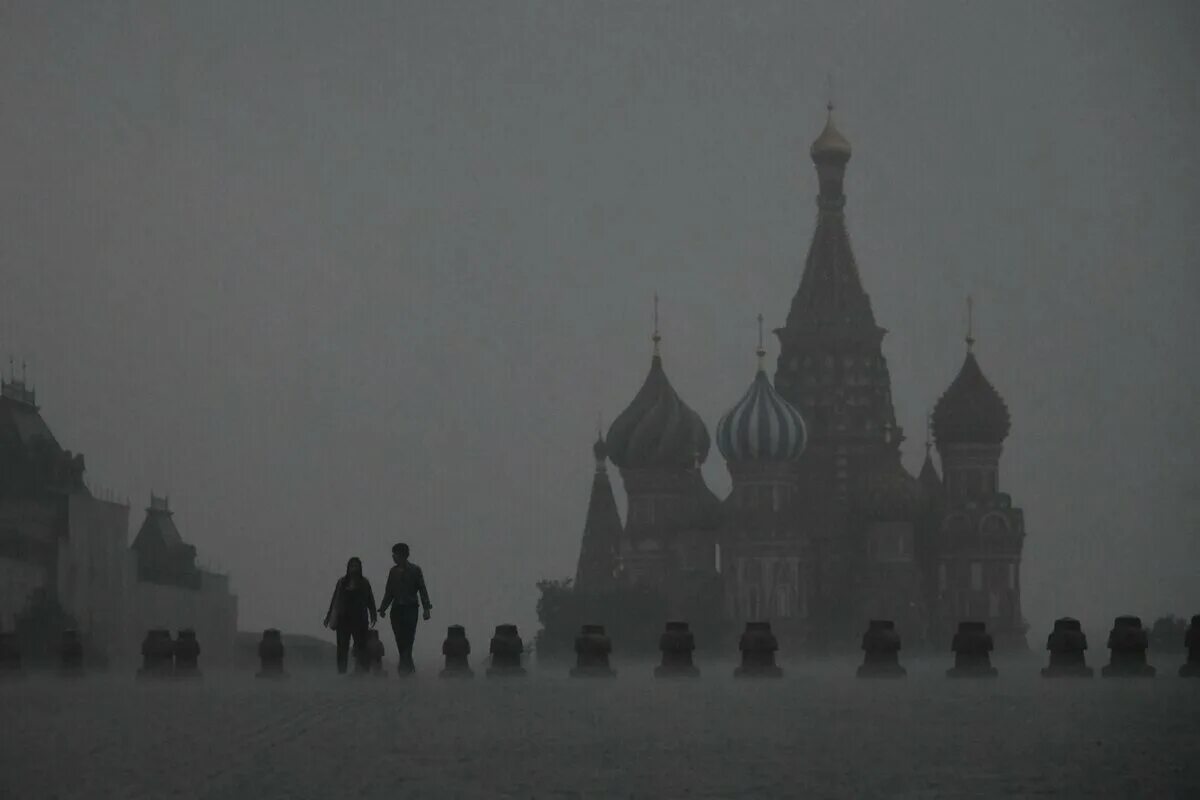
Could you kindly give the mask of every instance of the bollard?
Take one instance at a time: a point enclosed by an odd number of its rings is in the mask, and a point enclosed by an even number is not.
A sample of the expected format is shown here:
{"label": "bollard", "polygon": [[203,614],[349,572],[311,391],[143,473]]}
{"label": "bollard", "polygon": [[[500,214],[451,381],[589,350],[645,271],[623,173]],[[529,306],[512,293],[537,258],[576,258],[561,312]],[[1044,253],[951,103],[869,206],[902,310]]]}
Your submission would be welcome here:
{"label": "bollard", "polygon": [[445,660],[444,668],[439,672],[439,677],[446,678],[474,678],[474,673],[468,662],[468,656],[470,652],[470,645],[465,633],[465,628],[461,625],[453,625],[448,627],[442,650]]}
{"label": "bollard", "polygon": [[665,630],[660,637],[661,664],[654,669],[654,677],[699,677],[699,671],[693,662],[693,652],[695,648],[694,636],[687,622],[666,622]]}
{"label": "bollard", "polygon": [[281,632],[277,629],[268,629],[263,632],[261,641],[258,646],[258,655],[260,659],[260,669],[255,676],[259,678],[282,678],[287,676],[284,667],[284,660],[285,650],[281,636]]}
{"label": "bollard", "polygon": [[1046,648],[1050,653],[1049,665],[1041,670],[1042,677],[1094,677],[1093,669],[1086,665],[1085,654],[1087,647],[1086,635],[1082,631],[1079,620],[1067,617],[1055,621],[1053,630],[1048,636]]}
{"label": "bollard", "polygon": [[83,646],[77,630],[69,629],[63,631],[59,650],[60,674],[66,677],[74,677],[81,676],[84,671],[83,663],[84,655]]}
{"label": "bollard", "polygon": [[138,678],[158,678],[169,677],[173,670],[174,647],[169,632],[165,629],[152,629],[147,631],[141,647],[141,651],[143,658],[143,664],[136,674]]}
{"label": "bollard", "polygon": [[512,624],[502,624],[496,626],[489,650],[490,656],[490,664],[486,672],[488,677],[517,677],[526,675],[526,671],[521,662],[523,647],[523,641],[519,635],[517,626]]}
{"label": "bollard", "polygon": [[21,654],[19,646],[14,632],[0,632],[0,679],[10,679],[19,677],[23,675]]}
{"label": "bollard", "polygon": [[366,640],[361,652],[362,664],[362,671],[378,677],[386,677],[383,666],[383,660],[385,653],[385,647],[380,637],[378,629],[370,628],[366,634]]}
{"label": "bollard", "polygon": [[862,641],[862,649],[864,653],[864,663],[857,668],[857,678],[873,678],[902,677],[906,675],[906,669],[899,664],[898,655],[901,648],[901,640],[892,620],[870,620]]}
{"label": "bollard", "polygon": [[1116,618],[1108,639],[1108,647],[1110,651],[1110,662],[1102,668],[1102,677],[1153,677],[1156,673],[1155,668],[1147,663],[1148,635],[1138,616],[1122,616]]}
{"label": "bollard", "polygon": [[577,655],[577,664],[570,671],[570,677],[613,677],[617,673],[610,667],[609,659],[612,649],[611,641],[605,632],[604,625],[585,624],[575,640],[575,651]]}
{"label": "bollard", "polygon": [[174,676],[182,678],[197,678],[201,674],[198,665],[198,658],[200,654],[200,647],[193,629],[188,628],[179,630],[173,646],[174,666]]}
{"label": "bollard", "polygon": [[998,676],[998,670],[991,665],[990,654],[994,646],[992,636],[986,632],[986,623],[978,621],[964,621],[959,623],[958,630],[953,639],[952,649],[955,653],[955,666],[947,671],[947,676],[954,678],[971,678],[994,677]]}
{"label": "bollard", "polygon": [[1188,654],[1187,662],[1180,667],[1179,672],[1180,677],[1200,677],[1200,615],[1194,615],[1191,619],[1190,625],[1185,635],[1185,644]]}
{"label": "bollard", "polygon": [[748,622],[738,643],[742,656],[741,665],[734,670],[734,677],[782,677],[782,669],[776,664],[775,655],[779,645],[770,627],[770,622]]}

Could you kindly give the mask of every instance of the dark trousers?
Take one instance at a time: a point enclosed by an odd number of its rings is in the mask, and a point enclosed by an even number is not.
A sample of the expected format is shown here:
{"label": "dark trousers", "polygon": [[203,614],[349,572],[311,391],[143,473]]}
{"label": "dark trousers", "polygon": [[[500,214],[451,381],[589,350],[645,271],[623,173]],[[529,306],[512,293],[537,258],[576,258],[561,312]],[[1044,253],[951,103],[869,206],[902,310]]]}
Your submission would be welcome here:
{"label": "dark trousers", "polygon": [[337,643],[337,666],[339,674],[343,674],[347,672],[351,641],[352,639],[356,671],[361,671],[365,669],[365,648],[368,625],[365,619],[361,620],[353,618],[347,619],[342,618],[338,622],[336,633]]}
{"label": "dark trousers", "polygon": [[397,646],[398,664],[399,671],[403,673],[410,673],[415,671],[412,652],[418,617],[418,605],[409,606],[394,606],[391,612],[391,623]]}

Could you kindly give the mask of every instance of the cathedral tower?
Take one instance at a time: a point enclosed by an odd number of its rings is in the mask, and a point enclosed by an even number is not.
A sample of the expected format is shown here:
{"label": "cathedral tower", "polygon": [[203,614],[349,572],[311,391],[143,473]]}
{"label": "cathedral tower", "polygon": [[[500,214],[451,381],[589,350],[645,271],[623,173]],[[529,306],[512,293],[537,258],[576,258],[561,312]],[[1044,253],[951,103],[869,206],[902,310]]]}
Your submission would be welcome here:
{"label": "cathedral tower", "polygon": [[770,620],[778,636],[801,642],[807,637],[813,566],[810,543],[797,518],[797,463],[805,451],[807,432],[804,417],[773,388],[764,369],[760,315],[760,328],[757,371],[744,396],[720,419],[716,431],[716,443],[727,464],[734,485],[726,503],[725,523],[720,546],[725,618],[739,628],[746,622]]}
{"label": "cathedral tower", "polygon": [[712,443],[701,417],[679,397],[665,373],[659,347],[656,300],[654,347],[649,374],[629,406],[613,422],[606,437],[609,458],[619,469],[628,499],[627,517],[619,548],[618,566],[622,580],[660,590],[667,599],[669,610],[684,608],[701,585],[714,579],[716,537],[720,522],[720,502],[704,482],[700,469]]}
{"label": "cathedral tower", "polygon": [[804,415],[809,427],[810,442],[803,470],[807,484],[824,483],[817,495],[833,499],[831,512],[844,513],[856,472],[863,460],[875,458],[881,450],[897,448],[903,435],[896,425],[887,363],[880,348],[886,330],[876,324],[869,298],[862,285],[846,225],[844,179],[851,152],[850,144],[835,126],[831,105],[826,126],[809,150],[819,178],[817,221],[798,291],[793,298],[785,326],[775,331],[782,345],[775,375],[775,388]]}
{"label": "cathedral tower", "polygon": [[1003,443],[1010,429],[1010,417],[1004,400],[983,373],[973,351],[974,340],[968,328],[966,356],[957,376],[937,402],[933,416],[933,432],[943,467],[942,506],[935,547],[937,610],[936,621],[944,638],[958,619],[985,619],[1000,645],[1024,647],[1024,624],[1020,601],[1020,562],[1025,532],[1022,510],[1013,506],[1009,495],[1000,491],[999,462]]}
{"label": "cathedral tower", "polygon": [[781,346],[774,379],[777,391],[802,414],[808,426],[809,444],[798,464],[798,499],[812,540],[816,565],[814,592],[816,622],[832,631],[849,630],[858,624],[860,586],[869,546],[866,523],[878,521],[875,513],[870,520],[857,513],[864,505],[855,494],[866,488],[875,493],[880,483],[887,483],[890,497],[908,490],[899,461],[899,447],[904,438],[895,421],[888,367],[881,345],[886,331],[876,323],[870,300],[862,284],[846,227],[844,179],[852,148],[835,124],[831,103],[825,127],[809,149],[819,182],[816,224],[800,283],[783,327],[775,331]]}

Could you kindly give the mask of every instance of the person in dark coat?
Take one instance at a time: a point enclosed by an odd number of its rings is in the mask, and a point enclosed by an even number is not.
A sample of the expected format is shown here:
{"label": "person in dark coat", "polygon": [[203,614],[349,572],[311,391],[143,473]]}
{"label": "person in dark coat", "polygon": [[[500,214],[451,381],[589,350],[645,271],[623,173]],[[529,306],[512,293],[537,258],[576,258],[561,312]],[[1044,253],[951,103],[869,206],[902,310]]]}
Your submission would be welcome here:
{"label": "person in dark coat", "polygon": [[401,675],[411,675],[415,670],[412,653],[417,623],[418,607],[418,596],[423,610],[423,618],[429,621],[432,607],[421,568],[408,560],[411,551],[406,543],[397,543],[391,548],[395,566],[390,570],[384,596],[379,611],[379,616],[384,617],[390,604],[395,604],[391,622],[397,644],[398,670]]}
{"label": "person in dark coat", "polygon": [[354,557],[347,562],[346,574],[337,580],[324,625],[335,630],[337,639],[337,666],[339,674],[346,674],[351,642],[354,648],[356,671],[364,671],[366,667],[365,650],[368,629],[376,624],[377,618],[374,595],[370,584],[363,574],[361,559]]}

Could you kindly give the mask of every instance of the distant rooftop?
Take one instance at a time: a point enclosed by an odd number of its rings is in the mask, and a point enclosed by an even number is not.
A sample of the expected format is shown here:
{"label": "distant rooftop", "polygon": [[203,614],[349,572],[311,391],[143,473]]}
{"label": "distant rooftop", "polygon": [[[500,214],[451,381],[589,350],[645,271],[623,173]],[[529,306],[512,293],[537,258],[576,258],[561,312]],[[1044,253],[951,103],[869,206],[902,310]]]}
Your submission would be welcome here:
{"label": "distant rooftop", "polygon": [[0,396],[28,406],[36,408],[35,390],[27,387],[23,378],[19,379],[13,377],[9,379],[0,379]]}

